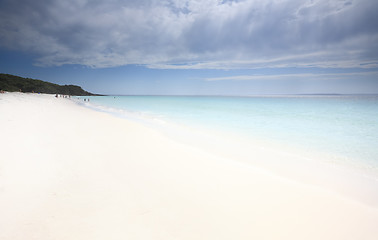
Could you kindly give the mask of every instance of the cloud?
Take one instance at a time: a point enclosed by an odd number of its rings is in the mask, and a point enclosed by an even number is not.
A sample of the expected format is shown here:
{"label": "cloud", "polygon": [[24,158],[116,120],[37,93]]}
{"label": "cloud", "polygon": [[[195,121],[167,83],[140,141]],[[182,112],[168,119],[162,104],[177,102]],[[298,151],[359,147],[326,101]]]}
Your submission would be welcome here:
{"label": "cloud", "polygon": [[163,0],[159,1],[147,0],[136,1],[108,0],[68,0],[64,1],[52,0],[1,0],[0,5],[0,47],[8,49],[14,49],[33,53],[37,55],[37,64],[44,65],[80,64],[96,68],[120,66],[130,64],[141,64],[153,68],[212,68],[216,69],[278,67],[353,67],[376,68],[378,64],[378,14],[378,2],[368,0],[314,0],[310,1],[296,0],[227,0]]}
{"label": "cloud", "polygon": [[369,71],[367,72],[362,72],[340,73],[307,73],[285,74],[266,74],[244,75],[230,76],[222,77],[218,77],[206,78],[203,80],[210,81],[238,81],[271,80],[304,79],[310,80],[313,79],[323,79],[330,80],[341,79],[352,78],[354,79],[372,77],[376,78],[378,75],[378,71]]}

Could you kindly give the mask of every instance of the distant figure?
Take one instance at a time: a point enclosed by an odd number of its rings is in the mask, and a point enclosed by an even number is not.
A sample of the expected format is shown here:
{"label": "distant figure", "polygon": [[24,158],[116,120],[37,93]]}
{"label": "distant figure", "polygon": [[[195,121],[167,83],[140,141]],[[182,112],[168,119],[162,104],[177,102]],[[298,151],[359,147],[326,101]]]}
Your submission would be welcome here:
{"label": "distant figure", "polygon": [[89,102],[90,101],[89,97],[87,101]]}
{"label": "distant figure", "polygon": [[58,94],[56,94],[55,97],[58,98]]}

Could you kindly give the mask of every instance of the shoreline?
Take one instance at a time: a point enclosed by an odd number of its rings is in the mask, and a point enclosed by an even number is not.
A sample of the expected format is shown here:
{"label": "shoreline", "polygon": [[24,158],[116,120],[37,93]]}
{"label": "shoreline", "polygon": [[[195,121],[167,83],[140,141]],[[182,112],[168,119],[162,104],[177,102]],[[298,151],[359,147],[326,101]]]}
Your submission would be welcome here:
{"label": "shoreline", "polygon": [[[67,99],[56,99],[53,95],[12,93],[0,94],[0,123],[8,128],[3,129],[0,144],[4,148],[0,164],[0,239],[24,239],[32,236],[37,239],[219,239],[375,239],[377,235],[378,209],[312,185],[287,179],[268,172],[251,164],[246,165],[226,154],[218,155],[187,143],[178,141],[155,130],[134,122],[82,107]],[[265,149],[255,150],[257,159]],[[190,142],[197,139],[185,139]]]}
{"label": "shoreline", "polygon": [[209,129],[203,126],[182,124],[175,123],[166,119],[156,119],[154,115],[148,116],[140,116],[126,110],[110,108],[104,106],[96,105],[92,102],[84,102],[73,99],[74,102],[83,107],[96,111],[108,114],[117,118],[125,119],[158,131],[162,134],[173,140],[202,150],[223,158],[230,159],[246,166],[251,166],[287,179],[292,181],[299,182],[322,188],[335,193],[339,194],[344,197],[352,199],[374,207],[378,207],[378,169],[371,167],[362,161],[324,152],[306,149],[299,146],[278,141],[274,139],[266,139],[252,138],[228,131]]}

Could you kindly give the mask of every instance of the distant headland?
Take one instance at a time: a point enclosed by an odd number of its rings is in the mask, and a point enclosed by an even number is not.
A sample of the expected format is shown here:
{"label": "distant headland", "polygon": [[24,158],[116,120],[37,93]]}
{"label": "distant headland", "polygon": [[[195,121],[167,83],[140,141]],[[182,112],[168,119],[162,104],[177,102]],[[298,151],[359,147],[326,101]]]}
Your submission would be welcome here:
{"label": "distant headland", "polygon": [[80,86],[72,85],[60,85],[40,80],[28,78],[25,78],[18,76],[7,74],[0,73],[0,90],[5,91],[13,92],[17,91],[28,92],[42,93],[53,94],[58,94],[78,96],[99,96],[98,94],[94,94],[83,90]]}

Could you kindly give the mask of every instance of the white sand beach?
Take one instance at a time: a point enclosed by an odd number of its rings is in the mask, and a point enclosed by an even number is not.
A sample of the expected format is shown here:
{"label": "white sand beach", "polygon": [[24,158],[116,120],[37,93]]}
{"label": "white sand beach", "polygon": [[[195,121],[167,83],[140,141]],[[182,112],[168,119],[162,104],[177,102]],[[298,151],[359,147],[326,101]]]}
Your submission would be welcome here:
{"label": "white sand beach", "polygon": [[[302,239],[330,239],[335,240],[378,239],[378,208],[318,186],[276,175],[272,172],[233,159],[226,154],[219,154],[178,141],[144,125],[79,106],[70,100],[43,94],[7,93],[0,95],[0,150],[0,240],[42,239],[71,240],[159,239],[163,240],[194,239],[218,240],[225,239]],[[255,154],[257,159],[265,152],[261,151]]]}

